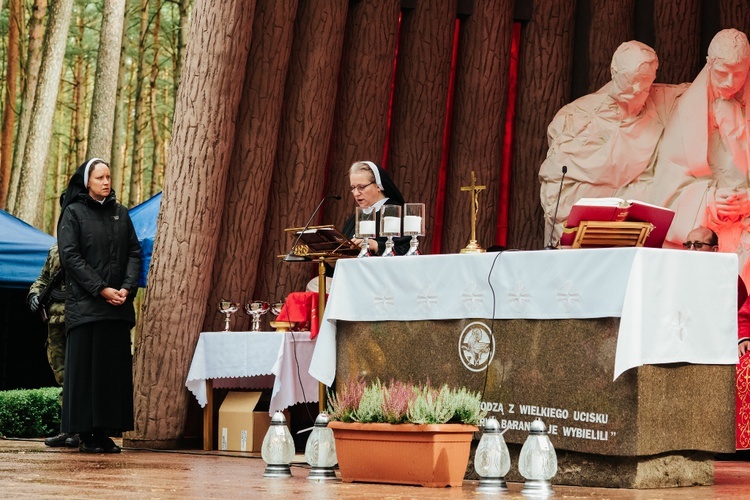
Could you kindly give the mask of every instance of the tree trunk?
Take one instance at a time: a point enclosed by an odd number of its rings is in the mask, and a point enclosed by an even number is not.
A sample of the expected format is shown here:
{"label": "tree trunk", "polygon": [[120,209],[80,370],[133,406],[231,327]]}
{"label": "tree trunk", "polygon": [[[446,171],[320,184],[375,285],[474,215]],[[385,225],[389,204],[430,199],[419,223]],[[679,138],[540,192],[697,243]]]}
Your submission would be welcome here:
{"label": "tree trunk", "polygon": [[588,48],[588,88],[587,93],[592,93],[611,80],[611,59],[619,45],[633,38],[634,8],[634,0],[621,0],[614,2],[603,0],[592,0],[591,25]]}
{"label": "tree trunk", "polygon": [[672,0],[654,0],[654,22],[656,38],[654,48],[659,58],[659,68],[656,81],[664,83],[677,83],[693,81],[704,64],[700,59],[700,18],[701,0],[683,0],[679,2]]}
{"label": "tree trunk", "polygon": [[5,99],[2,128],[0,142],[0,208],[5,209],[10,185],[12,158],[13,160],[13,145],[15,122],[17,111],[16,105],[17,101],[17,83],[19,72],[19,26],[22,22],[22,11],[23,5],[20,0],[9,0],[9,13],[8,44],[6,50]]}
{"label": "tree trunk", "polygon": [[73,0],[55,0],[50,5],[48,22],[44,42],[37,93],[32,112],[31,125],[23,156],[17,217],[37,227],[41,227],[43,214],[39,200],[43,198],[47,167],[47,155],[52,135],[54,111],[57,97],[71,15]]}
{"label": "tree trunk", "polygon": [[138,326],[139,335],[134,364],[134,400],[135,430],[127,435],[125,442],[130,446],[173,448],[182,435],[188,395],[184,385],[194,347],[205,316],[225,195],[227,174],[232,158],[235,129],[250,41],[253,11],[244,0],[226,0],[222,2],[199,0],[195,7],[185,62],[186,75],[177,97],[171,155],[168,167],[147,291]]}
{"label": "tree trunk", "polygon": [[16,213],[17,198],[24,150],[29,131],[32,109],[36,92],[41,60],[41,49],[44,32],[44,26],[43,21],[46,15],[47,7],[47,0],[34,0],[29,29],[29,41],[27,49],[26,72],[24,80],[24,86],[21,104],[21,111],[12,168],[8,207],[11,213]]}
{"label": "tree trunk", "polygon": [[142,184],[143,159],[143,135],[147,123],[143,103],[143,83],[145,70],[145,43],[148,27],[149,0],[141,0],[140,17],[139,45],[136,66],[135,89],[133,99],[135,106],[135,111],[133,121],[134,125],[131,161],[131,172],[128,205],[135,206],[141,198],[140,192]]}
{"label": "tree trunk", "polygon": [[125,78],[128,74],[127,67],[128,58],[127,49],[129,41],[127,29],[130,11],[127,7],[127,0],[126,0],[123,15],[123,26],[119,50],[119,63],[117,83],[117,94],[115,102],[112,135],[112,143],[110,155],[110,169],[112,177],[112,185],[121,201],[127,199],[123,189],[125,174],[125,160],[127,149],[126,143],[129,129],[126,125],[130,119],[126,111],[130,111],[129,105],[131,101],[128,82]]}
{"label": "tree trunk", "polygon": [[716,3],[718,4],[720,24],[722,29],[730,28],[734,28],[738,29],[746,34],[750,34],[750,5],[747,0],[720,0]]}
{"label": "tree trunk", "polygon": [[[230,166],[225,205],[215,263],[211,290],[206,308],[206,318],[203,325],[203,331],[222,329],[223,323],[216,306],[222,298],[252,301],[256,282],[259,256],[265,235],[264,228],[268,205],[269,190],[273,176],[282,103],[294,30],[297,0],[258,0],[253,25],[253,35],[247,67],[232,162]],[[233,330],[248,330],[250,318],[243,313],[234,317]]]}
{"label": "tree trunk", "polygon": [[328,204],[320,220],[335,225],[341,229],[346,218],[353,212],[348,173],[350,165],[359,160],[371,160],[380,165],[387,134],[389,101],[401,0],[365,0],[350,4],[342,57],[340,79],[335,113],[327,182],[328,192],[342,196],[344,201]]}
{"label": "tree trunk", "polygon": [[75,164],[81,164],[86,160],[85,127],[86,108],[85,103],[87,80],[85,76],[87,63],[84,59],[82,46],[83,42],[85,27],[83,14],[80,11],[76,17],[78,30],[76,34],[75,44],[76,54],[73,69],[74,93],[72,106],[74,111],[74,134],[71,139],[74,146],[75,156]]}
{"label": "tree trunk", "polygon": [[190,6],[191,0],[178,0],[179,17],[178,24],[177,43],[174,58],[174,95],[177,95],[184,62],[184,51],[188,41],[187,39],[189,30],[190,14]]}
{"label": "tree trunk", "polygon": [[157,82],[160,70],[159,71],[160,38],[159,34],[161,27],[161,0],[154,0],[154,8],[156,12],[153,22],[153,54],[149,76],[149,119],[151,130],[153,149],[151,168],[151,176],[147,188],[144,193],[143,200],[150,199],[154,192],[156,178],[157,166],[162,162],[161,153],[163,139],[159,130],[158,119],[158,115],[156,103],[158,94],[157,87]]}
{"label": "tree trunk", "polygon": [[496,225],[504,122],[507,98],[513,6],[502,0],[494,0],[489,2],[476,3],[472,14],[462,22],[459,51],[448,178],[446,186],[442,253],[457,253],[470,241],[472,203],[471,193],[459,189],[471,181],[471,171],[475,172],[478,183],[487,187],[478,196],[477,241],[485,248],[493,244]]}
{"label": "tree trunk", "polygon": [[515,124],[515,142],[512,171],[509,230],[509,247],[520,249],[541,249],[544,244],[544,224],[539,193],[540,186],[538,178],[539,169],[548,149],[546,135],[546,128],[558,110],[569,101],[573,40],[573,31],[575,2],[552,0],[539,0],[534,3],[534,11],[531,21],[524,27],[520,56],[517,110]]}
{"label": "tree trunk", "polygon": [[[456,0],[438,2],[417,2],[415,10],[404,12],[400,45],[395,100],[392,115],[391,143],[389,173],[407,201],[417,201],[426,203],[427,228],[434,228],[435,208],[442,155],[442,139],[444,131],[456,13]],[[430,249],[432,239],[431,230],[420,245],[421,249]]]}
{"label": "tree trunk", "polygon": [[294,291],[304,290],[306,282],[316,270],[313,266],[297,265],[283,265],[277,256],[288,251],[291,240],[284,232],[285,228],[304,225],[325,193],[325,168],[330,142],[333,113],[335,107],[337,82],[348,2],[347,0],[310,0],[299,4],[285,92],[285,100],[282,112],[279,145],[268,204],[264,239],[260,257],[254,299],[277,300]]}
{"label": "tree trunk", "polygon": [[118,79],[120,50],[122,41],[123,27],[126,0],[105,0],[104,5],[100,35],[100,40],[90,118],[86,158],[97,157],[109,162],[111,153]]}

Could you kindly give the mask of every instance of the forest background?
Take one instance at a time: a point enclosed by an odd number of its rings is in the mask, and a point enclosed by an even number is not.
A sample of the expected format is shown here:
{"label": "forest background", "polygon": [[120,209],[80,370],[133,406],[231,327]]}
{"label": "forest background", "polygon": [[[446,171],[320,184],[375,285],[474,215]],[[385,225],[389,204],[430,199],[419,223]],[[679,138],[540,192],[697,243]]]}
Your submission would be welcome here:
{"label": "forest background", "polygon": [[59,196],[75,168],[89,157],[100,157],[110,162],[115,192],[124,205],[133,207],[161,190],[171,134],[175,103],[186,40],[192,0],[0,0],[0,68],[3,76],[0,86],[2,124],[0,131],[0,208],[51,234],[55,234],[55,222],[59,214]]}

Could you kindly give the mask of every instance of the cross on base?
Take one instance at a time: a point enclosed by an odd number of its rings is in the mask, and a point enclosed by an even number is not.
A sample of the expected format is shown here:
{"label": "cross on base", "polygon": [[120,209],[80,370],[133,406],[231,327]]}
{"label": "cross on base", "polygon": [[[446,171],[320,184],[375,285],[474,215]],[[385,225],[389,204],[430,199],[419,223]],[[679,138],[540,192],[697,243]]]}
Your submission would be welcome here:
{"label": "cross on base", "polygon": [[477,185],[474,170],[471,173],[471,185],[460,187],[461,191],[470,191],[473,199],[473,209],[471,212],[471,238],[469,244],[459,252],[462,253],[482,253],[486,251],[478,244],[476,240],[476,220],[479,208],[478,199],[478,193],[487,187],[483,185]]}

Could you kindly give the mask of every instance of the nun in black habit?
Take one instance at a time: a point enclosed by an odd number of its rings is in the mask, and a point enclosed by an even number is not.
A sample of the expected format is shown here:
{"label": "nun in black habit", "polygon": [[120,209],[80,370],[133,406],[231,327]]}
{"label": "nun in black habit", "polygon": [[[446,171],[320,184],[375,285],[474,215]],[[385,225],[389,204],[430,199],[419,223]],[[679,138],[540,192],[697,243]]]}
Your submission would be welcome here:
{"label": "nun in black habit", "polygon": [[126,207],[117,202],[111,183],[109,167],[102,159],[93,158],[82,164],[71,178],[66,191],[58,224],[58,245],[67,288],[66,311],[67,340],[61,428],[63,432],[80,434],[80,451],[90,453],[117,453],[121,450],[107,435],[133,429],[132,364],[130,330],[135,324],[134,301],[141,264],[141,249]]}
{"label": "nun in black habit", "polygon": [[[380,209],[384,204],[404,206],[404,198],[386,171],[370,161],[359,161],[352,164],[349,171],[350,185],[350,190],[358,207],[371,208],[376,211],[376,228],[380,226]],[[379,237],[368,240],[370,255],[383,255],[386,243],[387,237]],[[345,222],[342,232],[354,242],[359,245],[363,240],[354,238],[355,230],[355,217],[353,213]],[[393,238],[395,255],[404,255],[409,251],[410,237]]]}

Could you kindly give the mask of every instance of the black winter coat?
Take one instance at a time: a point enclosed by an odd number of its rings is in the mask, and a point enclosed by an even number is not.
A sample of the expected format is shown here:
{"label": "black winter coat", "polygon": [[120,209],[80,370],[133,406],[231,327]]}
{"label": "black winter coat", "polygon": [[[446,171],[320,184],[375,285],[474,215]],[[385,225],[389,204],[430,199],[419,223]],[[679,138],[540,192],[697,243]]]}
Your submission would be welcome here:
{"label": "black winter coat", "polygon": [[[138,287],[138,281],[141,265],[141,248],[127,209],[116,201],[114,194],[110,194],[101,205],[87,194],[82,194],[76,201],[68,206],[62,215],[58,229],[58,245],[62,264],[65,271],[67,289],[66,308],[66,326],[70,329],[85,323],[106,320],[126,321],[132,326],[136,323],[133,303]],[[99,293],[106,287],[129,290],[128,300],[122,305],[115,306],[108,303]]]}

